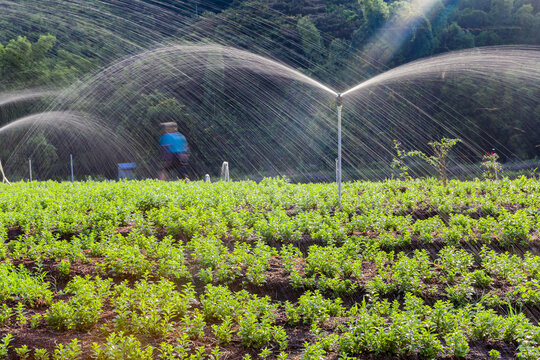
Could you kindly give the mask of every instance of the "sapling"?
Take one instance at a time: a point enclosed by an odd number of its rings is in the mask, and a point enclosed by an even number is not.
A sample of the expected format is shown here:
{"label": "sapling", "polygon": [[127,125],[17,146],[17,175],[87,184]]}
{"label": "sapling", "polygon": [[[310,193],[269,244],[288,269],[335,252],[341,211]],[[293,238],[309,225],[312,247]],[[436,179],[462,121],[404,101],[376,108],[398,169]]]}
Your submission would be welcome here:
{"label": "sapling", "polygon": [[428,155],[423,152],[417,150],[408,152],[406,156],[418,156],[429,164],[436,168],[438,172],[443,183],[443,186],[446,187],[447,183],[447,159],[448,155],[451,150],[457,143],[462,140],[459,139],[442,138],[440,142],[436,141],[427,143],[433,148],[434,155]]}
{"label": "sapling", "polygon": [[483,175],[485,179],[498,180],[498,179],[502,172],[502,166],[498,159],[499,159],[499,155],[493,152],[489,152],[484,155],[482,159],[482,163],[481,163],[483,170]]}
{"label": "sapling", "polygon": [[399,170],[399,177],[404,180],[408,180],[412,177],[408,174],[409,168],[406,163],[405,159],[409,154],[401,148],[401,142],[397,141],[398,140],[393,140],[394,146],[396,153],[396,157],[392,158],[391,167],[395,169]]}

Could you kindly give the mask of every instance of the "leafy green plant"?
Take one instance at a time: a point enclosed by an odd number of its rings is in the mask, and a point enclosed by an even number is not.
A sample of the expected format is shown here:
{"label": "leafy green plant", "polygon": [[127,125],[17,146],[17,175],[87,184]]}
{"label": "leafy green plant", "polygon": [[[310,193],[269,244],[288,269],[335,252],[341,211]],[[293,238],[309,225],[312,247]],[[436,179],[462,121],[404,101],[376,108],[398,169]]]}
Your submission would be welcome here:
{"label": "leafy green plant", "polygon": [[229,316],[224,318],[222,323],[219,325],[216,324],[212,325],[213,332],[216,337],[220,343],[221,344],[228,344],[230,341],[234,332],[232,329],[233,323],[233,319]]}
{"label": "leafy green plant", "polygon": [[153,346],[148,346],[143,348],[140,342],[132,335],[126,336],[122,331],[117,333],[112,333],[106,340],[105,344],[101,345],[93,342],[93,357],[98,360],[153,360]]}
{"label": "leafy green plant", "polygon": [[45,280],[45,274],[35,275],[21,265],[17,268],[10,263],[0,263],[0,277],[3,281],[3,285],[0,290],[0,301],[19,301],[32,307],[42,303],[49,304],[52,298],[52,293],[49,289],[49,284]]}
{"label": "leafy green plant", "polygon": [[469,276],[464,276],[456,285],[450,286],[446,288],[446,294],[449,300],[458,305],[463,305],[467,303],[471,300],[474,293],[474,288],[472,287],[471,280]]}
{"label": "leafy green plant", "polygon": [[12,308],[10,308],[7,304],[3,303],[0,309],[0,326],[4,326],[9,324],[11,318],[14,313]]}
{"label": "leafy green plant", "polygon": [[501,355],[500,352],[494,349],[491,349],[488,354],[490,359],[495,360],[501,359]]}
{"label": "leafy green plant", "polygon": [[323,322],[331,316],[340,316],[344,311],[341,299],[339,298],[332,300],[326,299],[321,295],[319,291],[307,291],[299,298],[296,308],[287,302],[285,308],[290,322],[293,323],[299,321],[303,321],[304,323],[311,324],[317,322]]}
{"label": "leafy green plant", "polygon": [[66,345],[62,344],[58,344],[55,349],[52,356],[52,360],[77,360],[81,359],[82,351],[80,343],[78,339],[73,339],[70,343]]}
{"label": "leafy green plant", "polygon": [[467,274],[470,268],[473,264],[473,255],[464,250],[455,248],[454,246],[446,246],[439,252],[437,262],[441,270],[445,275],[449,282],[453,282],[457,275]]}
{"label": "leafy green plant", "polygon": [[8,351],[11,346],[10,344],[13,339],[13,335],[9,334],[7,334],[1,339],[0,344],[0,358],[5,359],[6,359],[8,355]]}
{"label": "leafy green plant", "polygon": [[465,357],[469,353],[470,349],[467,338],[463,332],[458,330],[445,336],[444,339],[451,355],[458,357]]}
{"label": "leafy green plant", "polygon": [[29,359],[31,351],[28,347],[27,345],[21,345],[23,346],[14,349],[15,354],[17,355],[20,360],[25,360]]}
{"label": "leafy green plant", "polygon": [[70,264],[69,260],[62,260],[58,265],[58,267],[57,267],[60,274],[64,277],[68,277],[70,274],[70,268],[71,264]]}
{"label": "leafy green plant", "polygon": [[174,322],[178,320],[185,315],[190,308],[194,298],[194,291],[190,284],[186,285],[182,292],[176,291],[175,284],[165,278],[156,283],[151,283],[145,280],[138,281],[133,288],[129,287],[127,281],[115,287],[115,295],[111,302],[117,315],[115,319],[115,326],[117,330],[134,334],[142,334],[163,337],[167,336],[172,330]]}
{"label": "leafy green plant", "polygon": [[302,360],[315,360],[322,359],[326,352],[325,351],[322,345],[318,342],[317,342],[310,344],[309,342],[305,342],[303,351],[301,357]]}
{"label": "leafy green plant", "polygon": [[49,354],[47,350],[43,348],[39,348],[34,350],[34,359],[37,360],[49,360]]}
{"label": "leafy green plant", "polygon": [[17,323],[22,326],[26,325],[28,321],[26,317],[26,310],[23,304],[19,302],[15,307],[15,311],[16,319]]}
{"label": "leafy green plant", "polygon": [[190,314],[185,315],[182,321],[182,325],[185,331],[190,337],[194,339],[201,338],[204,336],[204,330],[206,326],[204,319],[204,315],[198,309],[194,309],[194,311]]}
{"label": "leafy green plant", "polygon": [[475,286],[482,288],[488,288],[493,283],[493,279],[488,275],[486,274],[485,270],[481,269],[482,270],[478,270],[474,271],[471,275],[471,278]]}
{"label": "leafy green plant", "polygon": [[101,315],[104,298],[108,294],[112,281],[111,279],[105,280],[98,278],[92,278],[88,276],[84,278],[76,276],[65,288],[64,292],[73,292],[74,296],[67,302],[62,300],[55,303],[48,309],[44,316],[49,326],[57,330],[67,330],[71,329],[84,330],[90,329],[99,319]]}

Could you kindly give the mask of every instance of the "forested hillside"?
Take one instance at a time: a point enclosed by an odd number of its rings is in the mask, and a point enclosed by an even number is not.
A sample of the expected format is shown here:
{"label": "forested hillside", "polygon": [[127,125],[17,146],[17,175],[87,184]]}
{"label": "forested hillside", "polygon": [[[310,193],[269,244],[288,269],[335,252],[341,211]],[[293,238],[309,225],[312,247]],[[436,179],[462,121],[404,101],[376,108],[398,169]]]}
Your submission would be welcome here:
{"label": "forested hillside", "polygon": [[[339,90],[348,88],[372,76],[417,59],[456,50],[485,46],[517,44],[540,45],[540,0],[474,0],[452,1],[312,0],[157,1],[111,1],[105,0],[67,1],[51,0],[39,1],[23,0],[16,4],[0,0],[0,70],[0,87],[5,91],[47,86],[58,87],[66,86],[95,73],[117,60],[164,42],[213,42],[248,50],[285,63]],[[431,103],[429,111],[432,119],[443,121],[450,108],[458,112],[456,116],[468,120],[452,125],[455,132],[467,132],[472,123],[484,133],[472,138],[479,148],[489,150],[493,144],[488,139],[497,139],[504,158],[532,159],[539,156],[540,135],[534,131],[540,124],[539,92],[525,84],[507,89],[494,78],[480,84],[456,77],[429,89],[441,103]],[[170,107],[162,106],[167,99],[172,100],[183,113],[178,116],[180,123],[193,121],[196,114],[191,104],[183,102],[181,98],[159,93],[159,88],[145,88],[135,106],[120,120],[116,119],[116,130],[136,129],[146,121],[139,115],[151,111],[156,124],[162,117],[159,111],[170,112]],[[0,111],[0,125],[48,104],[25,103]],[[448,135],[440,127],[428,125],[432,128],[432,139]],[[210,127],[198,130],[197,137],[215,136]],[[428,142],[418,138],[406,142],[423,146]],[[212,94],[213,101],[219,102],[223,94]],[[269,134],[260,131],[252,136],[264,138]],[[356,119],[348,119],[348,125],[354,128]],[[203,149],[194,144],[195,154]],[[390,96],[384,95],[384,101],[393,101]],[[239,118],[247,118],[237,108]],[[240,119],[235,127],[243,127]],[[185,117],[186,110],[193,118]]]}

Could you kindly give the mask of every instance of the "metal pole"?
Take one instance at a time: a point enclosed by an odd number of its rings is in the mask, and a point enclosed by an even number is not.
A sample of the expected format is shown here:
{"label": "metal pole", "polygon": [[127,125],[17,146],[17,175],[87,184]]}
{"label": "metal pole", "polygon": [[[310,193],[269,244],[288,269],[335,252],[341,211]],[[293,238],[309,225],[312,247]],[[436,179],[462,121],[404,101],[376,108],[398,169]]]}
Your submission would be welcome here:
{"label": "metal pole", "polygon": [[29,159],[29,175],[30,181],[34,180],[32,178],[32,166],[31,159]]}
{"label": "metal pole", "polygon": [[70,154],[70,158],[71,174],[71,182],[74,182],[74,178],[73,163],[73,158],[72,154]]}
{"label": "metal pole", "polygon": [[337,166],[338,194],[339,208],[343,207],[342,206],[342,132],[341,128],[342,112],[342,100],[340,92],[336,99],[337,110],[338,122],[338,162]]}

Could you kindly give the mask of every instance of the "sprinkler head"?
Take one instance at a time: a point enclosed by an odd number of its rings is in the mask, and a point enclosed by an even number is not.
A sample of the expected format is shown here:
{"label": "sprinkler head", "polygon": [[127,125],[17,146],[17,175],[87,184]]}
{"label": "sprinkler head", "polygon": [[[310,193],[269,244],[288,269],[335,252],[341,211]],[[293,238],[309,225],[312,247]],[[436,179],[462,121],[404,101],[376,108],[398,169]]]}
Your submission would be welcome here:
{"label": "sprinkler head", "polygon": [[342,106],[342,100],[341,93],[338,93],[336,99],[336,105],[338,106]]}

